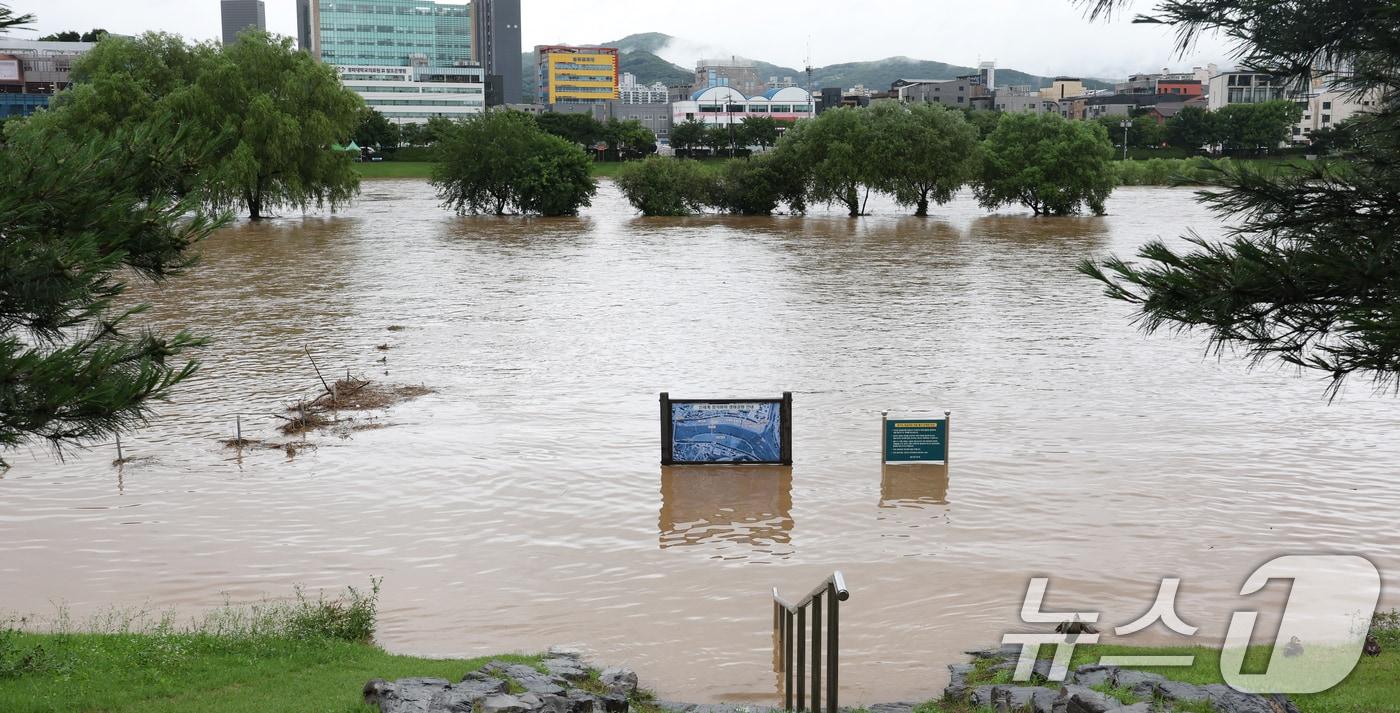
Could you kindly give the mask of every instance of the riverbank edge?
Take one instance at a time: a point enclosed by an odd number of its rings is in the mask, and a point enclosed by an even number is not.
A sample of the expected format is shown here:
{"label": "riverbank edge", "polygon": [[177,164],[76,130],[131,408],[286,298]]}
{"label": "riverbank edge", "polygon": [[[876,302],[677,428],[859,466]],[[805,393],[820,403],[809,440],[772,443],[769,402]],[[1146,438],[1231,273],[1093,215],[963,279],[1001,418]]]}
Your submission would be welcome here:
{"label": "riverbank edge", "polygon": [[[438,689],[479,678],[483,669],[523,667],[545,679],[559,670],[546,662],[573,654],[559,649],[545,654],[511,654],[465,659],[442,659],[395,655],[373,644],[320,638],[256,637],[227,638],[209,634],[33,634],[10,631],[0,638],[0,700],[15,713],[48,713],[77,710],[168,712],[198,710],[210,713],[239,713],[318,710],[358,713],[408,713],[416,708],[383,707],[376,697],[366,702],[365,693],[410,681],[433,681]],[[577,702],[592,696],[593,704],[554,709],[522,696],[541,683],[528,676],[504,676],[503,697],[484,713],[768,713],[778,710],[767,706],[685,703],[662,700],[636,683],[635,673],[580,662],[583,677],[574,681]],[[971,663],[952,664],[953,684],[942,692],[930,691],[926,700],[875,704],[847,710],[875,713],[984,713],[992,708],[983,700],[996,687],[1010,686],[1011,650],[992,649],[972,653]],[[1390,645],[1379,657],[1363,657],[1349,679],[1328,692],[1292,698],[1298,713],[1369,713],[1400,709],[1400,650]],[[1160,648],[1097,645],[1077,647],[1070,671],[1089,673],[1100,655],[1197,655],[1197,664],[1185,669],[1133,669],[1136,676],[1159,674],[1165,679],[1195,686],[1220,685],[1218,653],[1205,648]],[[1086,676],[1079,694],[1089,689],[1123,704],[1130,687],[1119,688],[1116,675],[1101,681]],[[1189,713],[1220,713],[1248,708],[1224,709],[1196,704],[1174,708]],[[620,680],[626,689],[625,708],[614,689]],[[1267,649],[1251,653],[1267,659]]]}

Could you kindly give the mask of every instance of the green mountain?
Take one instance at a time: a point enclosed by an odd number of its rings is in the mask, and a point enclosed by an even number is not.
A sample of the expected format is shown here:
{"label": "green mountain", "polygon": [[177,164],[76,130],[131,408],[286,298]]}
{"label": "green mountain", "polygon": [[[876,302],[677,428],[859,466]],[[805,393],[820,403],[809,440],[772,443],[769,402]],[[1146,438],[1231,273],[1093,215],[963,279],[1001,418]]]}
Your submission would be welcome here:
{"label": "green mountain", "polygon": [[[816,88],[839,87],[847,89],[860,84],[874,91],[886,90],[896,79],[952,79],[958,76],[976,73],[977,68],[902,57],[893,57],[874,61],[841,63],[813,69],[812,83]],[[633,73],[641,84],[660,82],[669,85],[693,82],[694,71],[663,60],[658,54],[673,38],[665,33],[634,34],[603,45],[620,49],[620,70]],[[1025,85],[1037,88],[1049,86],[1053,78],[1034,75],[1011,69],[997,68],[997,86]],[[792,77],[800,85],[806,85],[806,71],[754,60],[760,80],[766,81],[771,77]],[[522,55],[525,97],[535,96],[537,82],[534,53],[526,53]],[[1088,89],[1112,89],[1112,82],[1085,78],[1084,83]]]}

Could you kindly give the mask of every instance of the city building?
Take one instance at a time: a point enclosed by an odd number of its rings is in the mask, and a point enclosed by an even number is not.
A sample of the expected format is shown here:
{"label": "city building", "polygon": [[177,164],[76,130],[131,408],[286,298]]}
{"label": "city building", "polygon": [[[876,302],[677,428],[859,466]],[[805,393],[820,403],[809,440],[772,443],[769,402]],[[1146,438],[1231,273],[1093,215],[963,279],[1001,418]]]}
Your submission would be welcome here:
{"label": "city building", "polygon": [[47,107],[52,96],[70,85],[70,74],[73,61],[93,48],[96,43],[70,42],[49,42],[0,37],[0,117],[26,116],[41,108]]}
{"label": "city building", "polygon": [[1040,94],[1043,98],[1057,101],[1084,94],[1085,88],[1080,78],[1060,76],[1053,79],[1050,87],[1041,89]]}
{"label": "city building", "polygon": [[671,103],[673,125],[693,120],[698,120],[711,125],[725,126],[741,123],[750,116],[770,117],[780,122],[791,123],[815,116],[816,110],[814,98],[807,90],[797,87],[791,87],[769,90],[762,95],[746,96],[732,87],[712,87],[694,93],[689,100]]}
{"label": "city building", "polygon": [[1017,86],[997,90],[992,97],[991,108],[1000,111],[1011,113],[1061,113],[1060,102],[1043,96],[1040,91],[1023,86]]}
{"label": "city building", "polygon": [[1381,89],[1373,89],[1359,94],[1349,89],[1340,87],[1323,76],[1317,76],[1309,84],[1306,91],[1295,93],[1292,98],[1299,104],[1303,112],[1300,120],[1292,129],[1293,143],[1309,142],[1312,133],[1324,129],[1332,128],[1362,113],[1374,111],[1382,97]]}
{"label": "city building", "polygon": [[537,103],[551,105],[571,103],[576,104],[604,104],[618,98],[619,72],[619,51],[615,48],[588,46],[560,46],[536,46],[536,68],[538,79]]}
{"label": "city building", "polygon": [[353,3],[334,0],[297,0],[299,45],[321,61],[335,67],[345,85],[363,97],[368,105],[396,123],[424,123],[434,117],[458,117],[483,112],[486,106],[484,69],[472,59],[471,7],[428,0],[358,0]]}
{"label": "city building", "polygon": [[1198,68],[1191,73],[1171,73],[1165,68],[1162,73],[1133,75],[1125,82],[1115,84],[1115,93],[1122,94],[1157,95],[1162,94],[1176,94],[1188,97],[1204,96],[1205,82],[1196,73],[1202,69]]}
{"label": "city building", "polygon": [[1285,99],[1292,93],[1285,80],[1261,73],[1236,71],[1223,73],[1210,78],[1208,86],[1208,105],[1212,112],[1231,104],[1261,103],[1269,101]]}
{"label": "city building", "polygon": [[979,65],[979,75],[981,79],[981,83],[988,93],[994,93],[996,89],[996,66],[995,62],[981,62]]}
{"label": "city building", "polygon": [[638,83],[635,74],[623,72],[619,81],[619,100],[625,104],[665,104],[670,102],[670,95],[668,87],[663,83],[657,82],[650,85],[642,85]]}
{"label": "city building", "polygon": [[246,30],[267,30],[265,6],[264,0],[221,0],[222,39],[224,45],[230,45],[237,41],[238,34]]}
{"label": "city building", "polygon": [[667,101],[636,103],[630,103],[618,100],[609,104],[610,117],[621,121],[636,120],[656,135],[658,145],[668,145],[673,118],[672,105]]}
{"label": "city building", "polygon": [[696,92],[715,87],[730,87],[747,96],[759,95],[768,89],[760,82],[755,63],[738,57],[728,59],[703,59],[697,62],[694,82],[691,91]]}
{"label": "city building", "polygon": [[899,79],[891,84],[890,93],[902,103],[920,102],[937,103],[960,108],[970,108],[976,98],[989,97],[990,93],[984,83],[984,74],[978,74],[961,76],[951,80],[933,80]]}
{"label": "city building", "polygon": [[522,77],[521,0],[473,0],[471,4],[472,14],[472,49],[475,62],[483,67],[489,86],[500,100],[492,104],[521,104],[523,94]]}

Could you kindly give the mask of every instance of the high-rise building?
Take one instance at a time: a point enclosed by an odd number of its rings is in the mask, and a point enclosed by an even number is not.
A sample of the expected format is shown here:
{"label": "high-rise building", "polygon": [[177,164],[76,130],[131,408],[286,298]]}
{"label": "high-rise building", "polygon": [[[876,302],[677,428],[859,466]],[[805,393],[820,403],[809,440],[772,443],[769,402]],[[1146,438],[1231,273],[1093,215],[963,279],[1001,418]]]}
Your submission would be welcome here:
{"label": "high-rise building", "polygon": [[457,117],[485,111],[484,70],[473,60],[470,6],[427,0],[297,0],[299,46],[322,61],[336,67],[345,85],[362,96],[367,104],[397,123],[423,123],[433,117]]}
{"label": "high-rise building", "polygon": [[561,104],[596,104],[605,103],[618,98],[619,82],[619,51],[615,48],[588,46],[537,46],[536,50],[538,83],[537,103],[546,105]]}
{"label": "high-rise building", "polygon": [[490,84],[501,87],[500,96],[505,104],[520,104],[523,95],[521,55],[522,51],[521,26],[521,0],[474,0],[471,5],[472,11],[473,48],[475,61],[483,67]]}
{"label": "high-rise building", "polygon": [[230,45],[237,41],[237,37],[239,33],[249,29],[266,30],[266,22],[265,3],[261,0],[222,0],[221,5],[222,32],[223,44]]}

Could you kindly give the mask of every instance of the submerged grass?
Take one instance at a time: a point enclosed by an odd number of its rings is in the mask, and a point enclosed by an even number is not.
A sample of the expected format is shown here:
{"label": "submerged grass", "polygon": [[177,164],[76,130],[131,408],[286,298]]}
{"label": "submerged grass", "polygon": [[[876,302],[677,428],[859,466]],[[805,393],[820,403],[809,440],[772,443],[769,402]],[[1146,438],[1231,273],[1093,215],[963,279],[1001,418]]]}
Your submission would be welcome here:
{"label": "submerged grass", "polygon": [[310,597],[300,589],[292,602],[269,602],[248,606],[226,606],[188,624],[177,626],[171,617],[119,612],[90,623],[78,633],[62,615],[49,633],[21,631],[13,619],[0,633],[0,709],[8,713],[49,713],[83,711],[162,713],[239,713],[368,712],[359,692],[369,679],[432,676],[455,680],[495,659],[537,665],[539,656],[504,656],[464,660],[431,659],[392,655],[373,645],[378,587],[377,580],[368,592],[349,588],[340,598]]}

